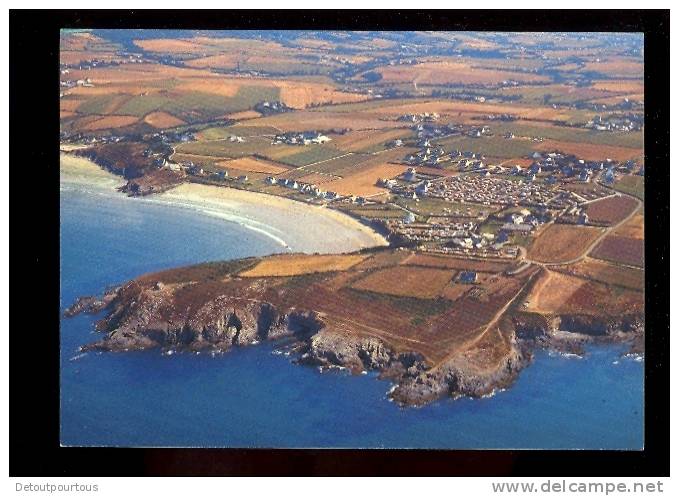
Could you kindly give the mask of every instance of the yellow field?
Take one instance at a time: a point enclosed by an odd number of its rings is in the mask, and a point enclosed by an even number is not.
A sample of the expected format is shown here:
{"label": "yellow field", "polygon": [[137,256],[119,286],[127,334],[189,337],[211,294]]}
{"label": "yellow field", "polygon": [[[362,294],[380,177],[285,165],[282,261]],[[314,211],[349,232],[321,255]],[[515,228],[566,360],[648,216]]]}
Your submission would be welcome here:
{"label": "yellow field", "polygon": [[134,44],[148,51],[170,53],[201,53],[205,48],[201,45],[189,40],[173,39],[151,39],[147,40],[135,40]]}
{"label": "yellow field", "polygon": [[236,95],[240,86],[247,83],[244,81],[240,81],[216,79],[202,80],[197,79],[195,80],[190,80],[177,85],[174,90],[180,91],[209,93],[228,97],[232,97]]}
{"label": "yellow field", "polygon": [[592,88],[602,90],[616,92],[621,92],[633,94],[643,94],[644,88],[644,82],[637,80],[615,80],[611,81],[597,81],[592,84]]}
{"label": "yellow field", "polygon": [[365,259],[368,255],[285,255],[265,259],[252,268],[239,274],[241,277],[261,277],[284,276],[292,276],[313,273],[339,271],[345,270],[355,265]]}
{"label": "yellow field", "polygon": [[639,213],[634,215],[631,219],[615,230],[614,234],[622,237],[626,237],[636,239],[644,239],[644,215],[641,213]]}
{"label": "yellow field", "polygon": [[397,66],[390,66],[378,69],[382,75],[384,83],[407,83],[411,82],[424,85],[457,84],[496,84],[509,79],[527,82],[541,82],[550,80],[545,77],[532,74],[511,72],[476,68],[464,63],[446,62],[426,62],[421,64]]}
{"label": "yellow field", "polygon": [[559,313],[565,302],[583,286],[587,282],[579,278],[552,271],[545,271],[545,273],[533,287],[526,299],[528,304],[526,309],[533,312],[548,314],[554,314]]}
{"label": "yellow field", "polygon": [[179,126],[185,124],[185,122],[165,112],[159,111],[161,112],[154,112],[147,115],[144,119],[145,122],[157,128],[162,129],[174,127]]}
{"label": "yellow field", "polygon": [[187,65],[192,67],[203,68],[235,69],[239,61],[243,60],[243,55],[236,53],[229,54],[222,54],[209,56],[188,61]]}
{"label": "yellow field", "polygon": [[328,85],[316,83],[310,83],[290,81],[276,81],[276,86],[280,87],[281,101],[290,107],[298,109],[303,109],[311,104],[338,103],[345,103],[365,101],[369,98],[367,95],[339,91]]}
{"label": "yellow field", "polygon": [[387,129],[385,130],[367,130],[357,131],[336,137],[334,141],[335,146],[341,150],[357,152],[374,145],[403,137],[409,132],[403,129]]}
{"label": "yellow field", "polygon": [[223,117],[227,119],[239,120],[243,120],[257,118],[261,116],[259,112],[252,110],[248,110],[244,111],[238,112],[228,114]]}
{"label": "yellow field", "polygon": [[289,169],[280,165],[265,161],[266,160],[257,159],[250,157],[237,158],[239,159],[221,161],[216,163],[217,166],[228,169],[235,169],[247,172],[252,172],[273,174],[277,174],[288,171]]}
{"label": "yellow field", "polygon": [[634,159],[643,156],[643,149],[612,146],[608,145],[571,142],[546,139],[543,142],[536,144],[535,149],[542,151],[552,151],[556,150],[568,154],[573,154],[585,160],[604,160],[608,158],[619,161]]}
{"label": "yellow field", "polygon": [[120,115],[122,116],[107,116],[88,123],[82,126],[81,129],[90,131],[97,130],[115,128],[124,127],[135,123],[140,119],[137,117]]}
{"label": "yellow field", "polygon": [[383,163],[384,164],[373,165],[366,169],[362,168],[354,174],[347,175],[341,179],[332,182],[332,190],[342,195],[348,195],[367,196],[384,193],[387,189],[376,186],[377,180],[381,178],[391,178],[399,175],[406,171],[408,167],[404,165],[400,165]]}
{"label": "yellow field", "polygon": [[600,72],[612,76],[622,76],[643,78],[644,74],[644,68],[643,64],[635,60],[620,58],[619,59],[606,61],[594,62],[589,62],[585,64],[584,70]]}

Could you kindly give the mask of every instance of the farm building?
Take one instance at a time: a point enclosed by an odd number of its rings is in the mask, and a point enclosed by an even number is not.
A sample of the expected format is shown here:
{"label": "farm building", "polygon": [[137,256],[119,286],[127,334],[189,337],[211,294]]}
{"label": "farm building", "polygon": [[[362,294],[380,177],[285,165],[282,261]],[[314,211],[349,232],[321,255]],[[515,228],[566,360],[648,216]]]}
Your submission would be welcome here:
{"label": "farm building", "polygon": [[477,282],[477,273],[473,271],[462,271],[460,274],[458,279],[460,283],[468,284],[472,284]]}

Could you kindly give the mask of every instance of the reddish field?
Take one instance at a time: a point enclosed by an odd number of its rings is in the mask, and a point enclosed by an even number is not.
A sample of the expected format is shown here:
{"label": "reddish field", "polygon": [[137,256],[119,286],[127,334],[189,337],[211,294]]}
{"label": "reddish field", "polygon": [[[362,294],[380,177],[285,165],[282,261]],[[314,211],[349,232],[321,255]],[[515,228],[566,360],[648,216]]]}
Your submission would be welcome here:
{"label": "reddish field", "polygon": [[609,235],[592,251],[592,256],[598,258],[618,263],[640,267],[644,267],[645,263],[644,244],[644,240],[624,237],[613,235]]}
{"label": "reddish field", "polygon": [[501,261],[484,261],[456,258],[448,256],[442,256],[430,254],[416,253],[404,262],[405,265],[413,265],[462,270],[468,270],[480,272],[485,272],[496,273],[505,270],[509,264]]}
{"label": "reddish field", "polygon": [[528,257],[539,262],[553,263],[558,262],[566,262],[574,259],[581,255],[601,234],[602,230],[597,228],[562,224],[551,224],[533,243],[528,252]]}
{"label": "reddish field", "polygon": [[548,81],[547,77],[524,73],[510,72],[498,70],[482,69],[476,68],[464,63],[446,62],[427,62],[419,64],[396,66],[391,66],[378,69],[381,74],[385,83],[408,83],[412,82],[424,85],[459,84],[484,84],[493,85],[509,79],[528,82],[539,82]]}
{"label": "reddish field", "polygon": [[542,151],[552,151],[557,150],[564,153],[573,154],[585,160],[604,160],[608,158],[619,161],[623,161],[636,158],[643,156],[643,149],[621,147],[606,145],[561,141],[546,139],[542,142],[536,144],[535,149]]}
{"label": "reddish field", "polygon": [[638,204],[636,200],[627,196],[619,196],[608,197],[588,204],[586,209],[590,222],[599,223],[607,225],[613,225],[619,223],[632,213]]}
{"label": "reddish field", "polygon": [[[594,282],[587,282],[571,295],[562,308],[562,312],[567,313],[590,315],[607,315],[616,317],[621,315],[642,312],[644,311],[644,299],[642,293],[638,291],[622,289],[612,291],[610,286]],[[615,295],[611,299],[611,293]]]}
{"label": "reddish field", "polygon": [[[422,334],[425,339],[445,339],[446,344],[463,344],[475,339],[486,330],[486,326],[506,307],[528,281],[531,276],[535,274],[535,270],[527,270],[519,277],[511,277],[495,276],[475,292],[473,288],[461,298],[457,299],[450,309],[435,318]],[[443,330],[452,327],[454,332]]]}
{"label": "reddish field", "polygon": [[353,288],[392,295],[419,298],[433,298],[439,296],[443,290],[450,282],[454,274],[449,270],[426,268],[397,266],[371,273],[366,277],[355,282],[352,286]]}
{"label": "reddish field", "polygon": [[621,315],[627,313],[632,313],[643,310],[644,303],[643,294],[639,291],[613,286],[596,281],[552,271],[545,270],[527,297],[529,311],[551,315],[558,314],[597,315]]}
{"label": "reddish field", "polygon": [[185,122],[165,112],[154,112],[147,115],[144,119],[145,122],[157,128],[162,129],[176,127],[185,124]]}
{"label": "reddish field", "polygon": [[394,251],[391,250],[378,253],[365,260],[356,266],[355,267],[356,270],[367,270],[397,265],[401,263],[406,259],[412,255],[410,252],[403,250],[398,250]]}
{"label": "reddish field", "polygon": [[83,103],[83,100],[79,100],[68,98],[70,99],[60,99],[60,110],[75,112],[79,106]]}
{"label": "reddish field", "polygon": [[645,277],[643,270],[634,268],[617,266],[606,262],[594,259],[586,259],[579,263],[565,267],[563,270],[569,274],[583,278],[636,290],[643,290]]}
{"label": "reddish field", "polygon": [[81,129],[89,131],[117,128],[131,125],[135,123],[139,120],[138,117],[132,116],[122,116],[107,116],[87,123],[81,126]]}
{"label": "reddish field", "polygon": [[[326,184],[331,182],[337,180],[337,177],[331,176],[326,174],[314,173],[302,175],[296,179],[305,183],[317,185]],[[298,173],[303,173],[303,171],[298,171]],[[287,176],[286,174],[281,177]]]}

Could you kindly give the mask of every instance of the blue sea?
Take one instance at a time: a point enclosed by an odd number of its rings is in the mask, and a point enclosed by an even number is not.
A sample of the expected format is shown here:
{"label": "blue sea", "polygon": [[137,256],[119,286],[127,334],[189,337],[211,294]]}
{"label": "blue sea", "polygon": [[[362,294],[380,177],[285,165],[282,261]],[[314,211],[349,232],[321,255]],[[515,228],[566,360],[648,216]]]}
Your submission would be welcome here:
{"label": "blue sea", "polygon": [[[559,449],[642,449],[644,362],[622,357],[622,347],[592,347],[584,358],[569,358],[540,352],[511,388],[486,399],[443,400],[421,408],[402,409],[385,398],[391,384],[372,375],[351,376],[342,372],[319,372],[316,368],[294,365],[291,356],[278,353],[270,343],[236,350],[221,356],[178,354],[167,356],[155,351],[118,354],[96,353],[78,354],[78,346],[99,338],[93,331],[94,317],[85,315],[61,321],[61,436],[62,445],[99,446],[304,447]],[[150,271],[209,260],[222,260],[282,251],[280,244],[243,226],[178,208],[125,197],[114,192],[76,187],[61,188],[61,304],[64,309],[80,295],[101,293],[106,287]]]}

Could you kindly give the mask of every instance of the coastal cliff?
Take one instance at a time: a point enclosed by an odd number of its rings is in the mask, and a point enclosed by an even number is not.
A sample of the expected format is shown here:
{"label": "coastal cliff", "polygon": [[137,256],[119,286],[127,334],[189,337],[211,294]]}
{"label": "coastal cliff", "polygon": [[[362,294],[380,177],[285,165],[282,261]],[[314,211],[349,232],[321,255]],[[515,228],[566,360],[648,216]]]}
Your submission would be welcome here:
{"label": "coastal cliff", "polygon": [[[643,349],[643,315],[631,314],[616,318],[575,315],[547,316],[522,312],[513,307],[475,337],[427,354],[426,348],[377,333],[370,334],[362,323],[345,319],[344,307],[332,309],[328,306],[331,299],[340,300],[342,295],[322,294],[314,301],[310,295],[321,292],[321,283],[328,284],[320,274],[292,281],[282,278],[240,278],[232,274],[252,265],[252,260],[230,263],[217,267],[178,270],[143,277],[109,290],[102,296],[80,298],[65,313],[68,318],[82,312],[105,312],[105,316],[96,323],[96,329],[104,335],[101,340],[82,346],[82,351],[122,351],[154,349],[193,352],[225,352],[232,348],[253,345],[266,340],[278,342],[295,351],[296,362],[324,368],[343,367],[354,373],[374,370],[382,378],[395,383],[389,394],[392,400],[403,406],[420,406],[444,397],[482,397],[509,386],[530,362],[533,349],[544,348],[570,353],[583,353],[583,344],[595,342],[628,342],[637,352]],[[365,319],[371,319],[370,306],[366,304]]]}

